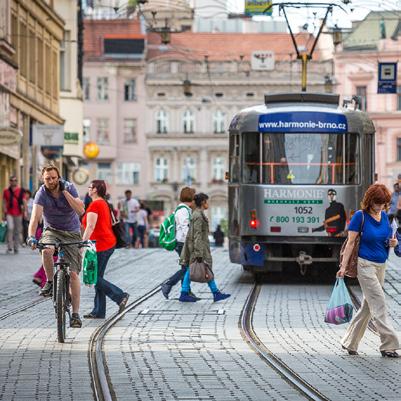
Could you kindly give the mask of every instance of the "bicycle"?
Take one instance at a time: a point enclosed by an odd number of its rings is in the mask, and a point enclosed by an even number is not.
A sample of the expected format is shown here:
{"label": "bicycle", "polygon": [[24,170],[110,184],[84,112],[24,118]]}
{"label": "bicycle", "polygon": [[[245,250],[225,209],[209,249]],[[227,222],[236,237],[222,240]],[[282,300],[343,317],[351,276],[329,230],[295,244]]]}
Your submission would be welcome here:
{"label": "bicycle", "polygon": [[71,320],[71,297],[69,289],[70,289],[70,273],[69,271],[70,263],[65,259],[64,254],[63,247],[76,245],[80,248],[87,247],[92,241],[65,242],[57,241],[52,243],[39,243],[35,246],[40,250],[49,249],[50,247],[54,247],[58,257],[57,261],[54,265],[55,270],[53,280],[53,302],[57,324],[57,332],[58,342],[64,343],[66,336],[66,313]]}

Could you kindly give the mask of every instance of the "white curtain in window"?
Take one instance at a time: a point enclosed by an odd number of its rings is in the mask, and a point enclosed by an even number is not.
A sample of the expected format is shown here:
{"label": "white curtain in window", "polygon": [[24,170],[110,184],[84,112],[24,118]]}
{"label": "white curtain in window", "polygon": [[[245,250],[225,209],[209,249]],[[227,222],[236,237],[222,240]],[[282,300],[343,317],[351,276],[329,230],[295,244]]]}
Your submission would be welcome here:
{"label": "white curtain in window", "polygon": [[194,114],[191,110],[187,109],[183,114],[183,129],[184,133],[193,133],[194,131],[194,121],[195,119]]}
{"label": "white curtain in window", "polygon": [[155,159],[155,180],[158,182],[163,182],[163,181],[168,179],[168,161],[165,157],[160,157]]}
{"label": "white curtain in window", "polygon": [[167,112],[163,109],[161,109],[157,112],[156,116],[157,132],[158,133],[167,133],[168,131],[168,116]]}
{"label": "white curtain in window", "polygon": [[190,156],[183,158],[182,173],[182,178],[183,182],[189,186],[193,184],[192,183],[196,178],[196,162],[194,158]]}
{"label": "white curtain in window", "polygon": [[224,179],[225,167],[224,158],[220,157],[217,157],[213,159],[212,167],[213,171],[212,172],[212,176],[214,180],[222,180]]}
{"label": "white curtain in window", "polygon": [[213,115],[213,128],[215,133],[224,133],[225,131],[225,113],[224,113],[220,110],[216,110]]}

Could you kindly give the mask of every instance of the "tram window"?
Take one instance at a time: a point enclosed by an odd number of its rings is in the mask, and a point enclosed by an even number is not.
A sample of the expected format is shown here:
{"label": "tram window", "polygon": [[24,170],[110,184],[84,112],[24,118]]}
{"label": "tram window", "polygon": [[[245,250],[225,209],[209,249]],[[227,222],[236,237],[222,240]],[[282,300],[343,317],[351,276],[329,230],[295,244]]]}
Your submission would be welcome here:
{"label": "tram window", "polygon": [[260,133],[245,133],[243,136],[243,183],[260,183]]}
{"label": "tram window", "polygon": [[239,162],[239,134],[235,134],[230,136],[229,148],[230,158],[230,182],[239,182],[240,163]]}
{"label": "tram window", "polygon": [[355,184],[359,183],[358,167],[359,159],[358,136],[354,134],[318,134],[314,133],[292,134],[285,134],[268,133],[263,134],[262,147],[262,167],[262,183],[283,185],[288,184],[334,184],[338,185]]}

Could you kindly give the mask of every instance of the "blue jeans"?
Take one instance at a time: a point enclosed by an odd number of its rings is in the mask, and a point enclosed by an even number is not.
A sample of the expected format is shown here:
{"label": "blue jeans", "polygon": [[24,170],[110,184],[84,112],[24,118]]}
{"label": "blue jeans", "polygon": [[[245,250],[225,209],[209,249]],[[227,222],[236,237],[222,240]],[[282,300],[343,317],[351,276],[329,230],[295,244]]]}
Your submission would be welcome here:
{"label": "blue jeans", "polygon": [[144,225],[138,225],[137,228],[138,234],[142,248],[145,248],[145,242],[144,242],[146,230],[146,226]]}
{"label": "blue jeans", "polygon": [[[186,268],[186,270],[182,284],[181,292],[189,292],[190,290],[190,282],[191,284],[190,277],[190,269],[188,268]],[[207,283],[212,293],[216,293],[219,291],[214,279]]]}
{"label": "blue jeans", "polygon": [[[172,287],[173,286],[177,284],[178,282],[183,280],[186,271],[186,267],[182,266],[179,270],[166,281],[166,285],[167,284]],[[175,250],[180,257],[184,245],[185,244],[181,242],[177,242],[177,244]]]}
{"label": "blue jeans", "polygon": [[[135,245],[137,237],[137,223],[133,223],[125,222],[124,225],[125,225],[126,235],[126,240],[127,244],[132,244],[133,247],[135,247]],[[132,229],[132,236],[131,238],[130,229]]]}
{"label": "blue jeans", "polygon": [[115,248],[112,248],[105,251],[97,252],[98,268],[98,274],[97,283],[95,286],[96,294],[95,292],[94,307],[92,313],[93,314],[100,318],[104,318],[106,314],[106,296],[118,304],[121,302],[125,295],[125,293],[118,287],[103,278],[107,264],[109,259],[113,253]]}

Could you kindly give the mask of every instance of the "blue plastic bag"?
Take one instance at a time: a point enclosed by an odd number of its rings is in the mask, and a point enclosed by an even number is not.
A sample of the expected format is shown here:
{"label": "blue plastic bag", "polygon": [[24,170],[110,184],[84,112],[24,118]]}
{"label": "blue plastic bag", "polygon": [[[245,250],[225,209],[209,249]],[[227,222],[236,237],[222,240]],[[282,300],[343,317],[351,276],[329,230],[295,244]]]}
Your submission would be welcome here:
{"label": "blue plastic bag", "polygon": [[331,324],[335,324],[337,325],[349,322],[352,318],[353,310],[353,305],[349,293],[347,289],[343,278],[337,278],[336,282],[333,289],[331,296],[326,309],[325,318],[325,322]]}

